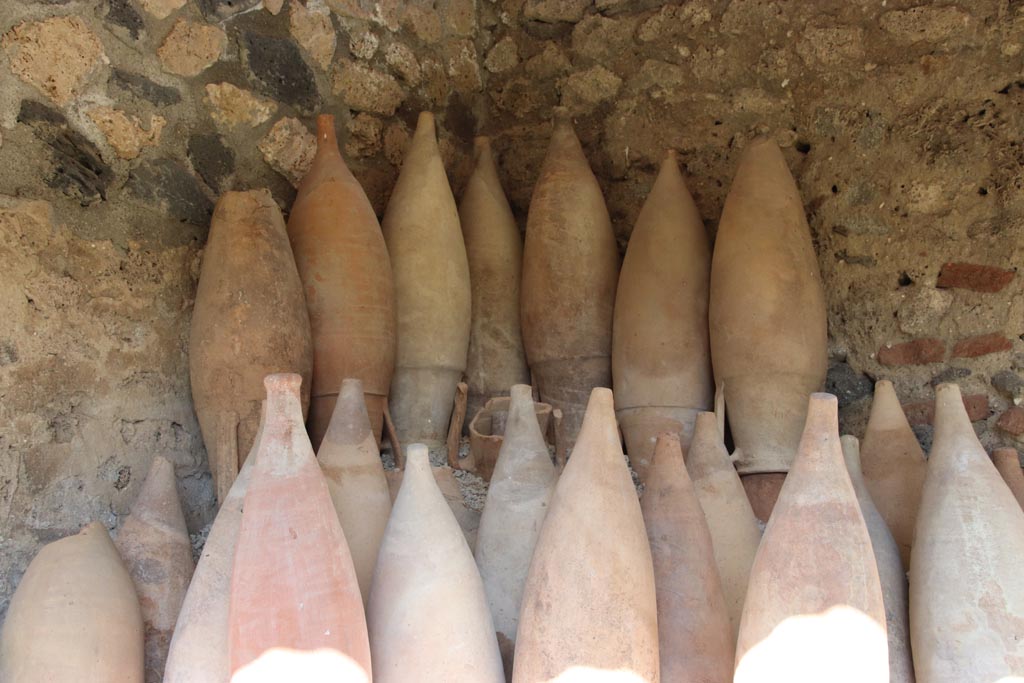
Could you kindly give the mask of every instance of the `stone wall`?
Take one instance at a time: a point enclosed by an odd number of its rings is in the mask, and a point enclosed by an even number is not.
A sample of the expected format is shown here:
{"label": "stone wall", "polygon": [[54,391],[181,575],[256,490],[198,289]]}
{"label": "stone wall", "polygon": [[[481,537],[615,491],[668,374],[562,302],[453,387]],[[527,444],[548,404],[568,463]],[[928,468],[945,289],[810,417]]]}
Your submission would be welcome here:
{"label": "stone wall", "polygon": [[378,210],[382,212],[418,110],[437,112],[446,162],[457,195],[468,172],[471,137],[482,132],[493,136],[508,194],[521,221],[546,147],[552,106],[567,105],[605,193],[622,248],[666,146],[677,150],[712,236],[739,152],[755,134],[772,135],[782,146],[803,194],[828,292],[831,353],[829,388],[840,395],[844,429],[861,433],[874,378],[892,378],[926,446],[934,382],[960,381],[985,445],[1022,444],[1024,383],[1024,284],[1016,271],[1024,255],[1024,55],[1024,5],[1016,0],[977,0],[973,2],[697,0],[669,3],[646,0],[119,0],[4,0],[0,10],[0,298],[5,323],[0,335],[0,610],[36,547],[96,517],[113,529],[134,497],[155,452],[174,460],[193,531],[207,524],[212,513],[210,480],[187,385],[187,333],[197,268],[214,200],[225,189],[268,186],[286,212],[313,149],[312,118],[317,111],[336,114],[345,154]]}

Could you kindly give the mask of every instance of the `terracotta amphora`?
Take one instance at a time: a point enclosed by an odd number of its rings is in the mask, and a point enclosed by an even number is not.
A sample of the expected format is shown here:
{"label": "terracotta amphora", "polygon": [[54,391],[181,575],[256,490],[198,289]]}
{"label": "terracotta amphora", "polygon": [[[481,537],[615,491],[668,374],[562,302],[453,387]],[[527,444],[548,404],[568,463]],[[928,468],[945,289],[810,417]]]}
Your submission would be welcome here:
{"label": "terracotta amphora", "polygon": [[433,477],[425,444],[413,444],[407,447],[406,466],[400,489],[386,529],[374,575],[367,614],[373,655],[375,683],[407,683],[411,681],[494,683],[504,682],[501,658],[480,575],[460,527]]}
{"label": "terracotta amphora", "polygon": [[528,383],[530,378],[523,347],[520,323],[520,301],[522,258],[522,238],[508,202],[502,189],[489,138],[480,136],[474,140],[475,167],[467,182],[459,207],[459,213],[469,266],[472,296],[472,319],[466,375],[469,390],[467,415],[475,415],[491,397],[507,395],[511,385]]}
{"label": "terracotta amphora", "polygon": [[890,683],[914,683],[915,679],[912,660],[909,626],[908,591],[906,571],[900,557],[899,549],[889,528],[872,499],[862,473],[859,443],[855,436],[845,435],[841,437],[841,446],[848,471],[869,533],[881,584],[888,638],[889,674]]}
{"label": "terracotta amphora", "polygon": [[[462,531],[470,550],[474,552],[481,514],[481,510],[475,509],[468,505],[454,470],[447,466],[437,466],[432,465],[431,469],[437,485]],[[388,484],[392,507],[397,499],[403,479],[404,471],[400,469],[385,470],[385,476]]]}
{"label": "terracotta amphora", "polygon": [[741,455],[736,464],[745,481],[756,514],[769,512],[797,450],[806,415],[808,395],[822,387],[827,369],[826,307],[818,264],[797,186],[776,143],[759,137],[748,143],[743,151],[720,219],[712,261],[709,320],[712,361],[716,380],[723,382],[731,434]]}
{"label": "terracotta amphora", "polygon": [[517,627],[524,586],[538,536],[546,514],[556,479],[556,472],[537,418],[531,387],[527,385],[514,385],[511,389],[511,399],[501,447],[486,498],[476,542],[475,555],[482,578],[499,643],[507,677],[511,675]]}
{"label": "terracotta amphora", "polygon": [[357,379],[344,379],[329,427],[317,454],[317,458],[324,475],[353,560],[364,604],[368,601],[372,577],[385,527],[391,510],[391,499],[380,455],[368,417],[361,382]]}
{"label": "terracotta amphora", "polygon": [[538,385],[541,400],[563,411],[562,434],[557,438],[560,450],[569,451],[580,427],[591,388],[611,386],[611,332],[619,259],[616,242],[603,196],[565,109],[557,107],[549,147],[530,201],[524,247],[521,313],[524,346],[534,382]]}
{"label": "terracotta amphora", "polygon": [[329,649],[354,661],[370,676],[370,654],[365,617],[354,565],[324,477],[317,463],[303,423],[300,402],[300,376],[293,374],[277,374],[266,377],[266,421],[255,465],[243,503],[244,509],[233,561],[230,592],[228,648],[232,672],[239,671],[275,648],[306,650]]}
{"label": "terracotta amphora", "polygon": [[761,538],[761,529],[723,442],[715,413],[705,412],[697,414],[694,436],[686,456],[686,468],[708,525],[734,639],[738,631],[751,569]]}
{"label": "terracotta amphora", "polygon": [[670,150],[634,226],[620,272],[615,305],[612,344],[612,366],[617,414],[631,465],[644,482],[658,434],[663,430],[679,433],[684,453],[692,437],[696,412],[712,409],[714,395],[708,334],[708,294],[711,254],[702,219],[679,170],[675,152]]}
{"label": "terracotta amphora", "polygon": [[998,471],[1020,505],[1024,509],[1024,478],[1018,453],[1013,447],[995,449],[992,454],[992,460]]}
{"label": "terracotta amphora", "polygon": [[171,642],[164,674],[164,683],[225,683],[231,676],[228,648],[230,583],[235,549],[241,524],[243,503],[259,449],[265,425],[265,404],[264,400],[259,429],[251,449],[228,494],[224,499],[211,526],[179,613]]}
{"label": "terracotta amphora", "polygon": [[860,450],[864,479],[872,498],[898,545],[903,566],[909,567],[911,546],[927,468],[923,451],[903,411],[892,383],[887,380],[879,380],[875,385],[870,415]]}
{"label": "terracotta amphora", "polygon": [[591,396],[573,452],[558,480],[535,550],[525,586],[516,641],[513,683],[600,681],[604,683],[656,683],[659,679],[658,622],[654,574],[650,547],[638,498],[621,448],[614,413],[614,400],[611,389],[595,388]]}
{"label": "terracotta amphora", "polygon": [[457,209],[438,148],[433,114],[422,112],[382,221],[383,234],[390,254],[395,280],[398,339],[396,365],[391,387],[390,411],[401,443],[421,441],[433,444],[445,442],[456,386],[466,369],[471,317],[470,272]]}
{"label": "terracotta amphora", "polygon": [[920,683],[1007,683],[1024,678],[1024,574],[1021,570],[1021,559],[1024,555],[1024,513],[980,444],[965,409],[958,385],[945,383],[936,387],[934,435],[915,533],[910,569],[910,628],[914,666]]}
{"label": "terracotta amphora", "polygon": [[159,683],[163,678],[169,645],[183,600],[193,573],[192,547],[178,495],[173,465],[163,457],[156,456],[128,516],[119,529],[115,543],[134,582],[142,613],[145,630],[145,678],[148,683]]}
{"label": "terracotta amphora", "polygon": [[818,393],[810,395],[806,424],[798,451],[766,529],[753,566],[737,642],[735,683],[764,683],[768,681],[786,681],[790,683],[886,683],[889,679],[885,610],[879,576],[867,527],[844,463],[838,431],[838,403],[833,395]]}
{"label": "terracotta amphora", "polygon": [[395,363],[396,335],[394,287],[390,262],[378,219],[361,185],[347,167],[338,149],[333,115],[319,115],[317,119],[317,150],[310,168],[302,180],[289,217],[287,229],[297,268],[304,288],[312,335],[313,367],[308,425],[313,448],[318,448],[329,423],[339,388],[344,377],[362,380],[370,423],[379,444],[382,431],[383,416]]}
{"label": "terracotta amphora", "polygon": [[[489,399],[473,417],[469,424],[469,435],[470,451],[467,457],[461,459],[458,463],[459,469],[471,471],[486,481],[490,481],[501,449],[508,418],[511,400],[509,396],[500,396]],[[550,404],[534,402],[535,415],[541,431],[547,441],[553,445],[557,419]]]}
{"label": "terracotta amphora", "polygon": [[[191,326],[189,354],[192,395],[207,451],[218,502],[223,502],[253,441],[259,425],[264,375],[277,372],[300,373],[307,388],[312,369],[312,345],[305,299],[280,211],[268,190],[224,193],[216,205],[202,262]],[[308,389],[303,389],[303,408],[308,405]]]}
{"label": "terracotta amphora", "polygon": [[730,621],[715,559],[709,528],[685,466],[678,433],[663,432],[658,438],[649,471],[651,476],[645,488],[641,503],[652,555],[656,589],[661,681],[697,681],[709,683],[731,683],[735,654],[735,637]]}
{"label": "terracotta amphora", "polygon": [[144,630],[139,605],[131,578],[105,528],[94,521],[79,533],[51,543],[42,548],[31,562],[10,602],[0,637],[0,679],[5,683],[64,683],[97,682],[142,683],[144,679]]}

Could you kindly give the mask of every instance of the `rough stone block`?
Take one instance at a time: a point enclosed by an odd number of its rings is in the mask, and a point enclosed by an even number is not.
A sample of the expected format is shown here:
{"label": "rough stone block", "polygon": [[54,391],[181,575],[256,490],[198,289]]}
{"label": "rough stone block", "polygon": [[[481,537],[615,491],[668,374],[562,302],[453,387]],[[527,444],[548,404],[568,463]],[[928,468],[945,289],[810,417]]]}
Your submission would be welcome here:
{"label": "rough stone block", "polygon": [[873,385],[870,379],[865,375],[856,371],[847,362],[836,362],[829,367],[826,379],[826,391],[837,396],[841,407],[871,394],[873,389]]}
{"label": "rough stone block", "polygon": [[52,17],[38,22],[24,22],[17,25],[5,34],[0,42],[7,55],[12,72],[24,81],[37,88],[58,105],[64,106],[80,95],[90,76],[99,65],[108,61],[99,38],[79,16]]}
{"label": "rough stone block", "polygon": [[264,95],[294,106],[304,111],[311,112],[320,106],[320,97],[316,87],[314,74],[302,58],[298,48],[292,40],[248,32],[244,37],[249,71],[252,75],[256,89]]}
{"label": "rough stone block", "polygon": [[950,262],[943,265],[937,281],[937,287],[944,288],[957,288],[986,293],[995,293],[1000,291],[1012,281],[1015,275],[1014,271],[993,266],[965,263]]}
{"label": "rough stone block", "polygon": [[953,348],[952,358],[972,358],[994,353],[1012,350],[1012,343],[1003,333],[990,333],[972,337],[958,341]]}
{"label": "rough stone block", "polygon": [[143,163],[131,173],[126,188],[129,194],[140,200],[157,204],[164,212],[180,221],[189,223],[202,228],[207,228],[213,211],[213,203],[206,195],[198,181],[180,161],[164,158]]}
{"label": "rough stone block", "polygon": [[880,348],[877,354],[878,361],[883,365],[889,366],[912,365],[919,365],[942,362],[945,357],[945,344],[941,340],[933,338],[923,338],[907,342],[891,345],[886,345]]}
{"label": "rough stone block", "polygon": [[229,189],[228,181],[235,168],[235,157],[231,149],[225,146],[219,135],[198,133],[188,137],[187,152],[193,167],[207,185],[217,193],[221,193]]}
{"label": "rough stone block", "polygon": [[227,43],[226,34],[219,27],[188,21],[182,18],[177,21],[158,49],[157,54],[166,72],[181,76],[196,76],[217,61],[225,50]]}
{"label": "rough stone block", "polygon": [[145,76],[120,69],[114,68],[111,73],[109,83],[122,90],[128,92],[137,97],[159,106],[168,106],[181,102],[181,96],[177,89],[159,84]]}
{"label": "rough stone block", "polygon": [[[903,404],[902,406],[909,422],[912,426],[929,425],[933,424],[934,418],[934,401],[920,401]],[[985,394],[972,394],[963,396],[963,400],[969,419],[973,422],[987,419],[990,415],[989,397]]]}
{"label": "rough stone block", "polygon": [[1024,380],[1021,376],[1014,372],[1009,370],[1004,370],[995,374],[992,378],[991,382],[993,387],[1005,397],[1018,405],[1024,399]]}
{"label": "rough stone block", "polygon": [[1014,436],[1019,437],[1024,435],[1024,408],[1017,406],[1013,406],[1004,412],[997,421],[997,426],[1002,430]]}

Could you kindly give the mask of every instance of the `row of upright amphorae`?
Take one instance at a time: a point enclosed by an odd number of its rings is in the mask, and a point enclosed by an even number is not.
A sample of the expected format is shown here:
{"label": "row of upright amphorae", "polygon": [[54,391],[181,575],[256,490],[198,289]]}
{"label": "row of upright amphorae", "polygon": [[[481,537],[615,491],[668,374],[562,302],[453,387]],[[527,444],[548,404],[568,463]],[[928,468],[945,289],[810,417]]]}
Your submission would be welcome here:
{"label": "row of upright amphorae", "polygon": [[713,258],[703,222],[680,173],[674,152],[669,152],[636,222],[620,272],[616,242],[600,189],[567,116],[559,110],[530,206],[523,245],[485,137],[476,140],[476,165],[457,207],[439,154],[432,115],[422,114],[381,224],[338,150],[331,116],[318,118],[318,152],[299,190],[287,227],[267,191],[228,193],[217,203],[201,273],[190,342],[193,393],[219,497],[225,496],[257,431],[261,377],[272,372],[297,372],[306,380],[309,431],[315,448],[322,440],[343,377],[363,381],[370,418],[379,442],[383,418],[389,408],[400,442],[440,443],[447,433],[457,383],[466,376],[471,414],[487,400],[532,379],[541,400],[561,410],[560,457],[572,447],[591,388],[615,387],[616,408],[632,466],[643,481],[660,430],[678,432],[684,449],[691,439],[696,413],[713,408],[717,379],[740,453],[736,463],[764,518],[795,452],[810,393],[821,388],[826,371],[826,321],[820,274],[797,189],[778,147],[766,139],[753,140],[744,150],[721,218]]}
{"label": "row of upright amphorae", "polygon": [[[412,444],[393,502],[358,380],[344,380],[322,445],[315,456],[303,423],[299,375],[268,375],[265,407],[253,448],[223,502],[194,573],[171,464],[158,456],[114,545],[99,523],[45,547],[32,562],[12,600],[0,640],[0,675],[6,683],[93,681],[196,683],[263,681],[534,683],[559,681],[757,683],[766,681],[884,683],[939,683],[1008,683],[1024,677],[1024,584],[1018,567],[1024,552],[1024,479],[1014,450],[999,451],[994,467],[975,436],[956,384],[937,387],[934,440],[927,464],[888,383],[880,381],[865,439],[864,466],[857,438],[838,435],[837,400],[829,394],[812,394],[799,448],[763,537],[723,441],[716,414],[701,412],[687,453],[674,431],[659,434],[642,497],[639,501],[621,448],[610,389],[593,390],[571,458],[559,473],[540,430],[529,385],[514,385],[506,428],[473,551],[436,482],[425,444]],[[870,491],[894,493],[902,505],[877,508]],[[889,528],[914,529],[912,545],[902,547]],[[900,549],[911,551],[909,592]]]}

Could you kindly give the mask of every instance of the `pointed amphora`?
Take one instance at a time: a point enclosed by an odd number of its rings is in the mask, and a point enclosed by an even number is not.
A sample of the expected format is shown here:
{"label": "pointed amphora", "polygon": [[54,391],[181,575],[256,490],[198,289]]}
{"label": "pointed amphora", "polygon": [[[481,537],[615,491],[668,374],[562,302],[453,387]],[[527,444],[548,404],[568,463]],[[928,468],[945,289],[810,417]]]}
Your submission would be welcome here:
{"label": "pointed amphora", "polygon": [[685,466],[679,436],[674,433],[663,433],[658,438],[650,469],[650,476],[641,503],[652,555],[656,588],[661,680],[730,683],[734,667],[735,641],[715,560],[710,531]]}
{"label": "pointed amphora", "polygon": [[383,219],[382,226],[395,277],[398,340],[395,372],[391,387],[390,412],[402,443],[421,441],[432,444],[442,443],[446,438],[456,386],[466,368],[471,316],[470,274],[458,213],[438,148],[433,114],[422,112]]}
{"label": "pointed amphora", "polygon": [[712,262],[709,317],[711,350],[715,379],[723,383],[732,436],[741,455],[736,467],[744,478],[756,514],[763,515],[771,509],[785,473],[795,457],[804,424],[809,394],[822,388],[827,368],[826,308],[818,264],[797,186],[777,145],[767,138],[756,138],[744,148],[720,219]]}
{"label": "pointed amphora", "polygon": [[992,460],[998,471],[1020,505],[1024,509],[1024,474],[1022,470],[1018,453],[1013,447],[995,449],[992,454]]}
{"label": "pointed amphora", "polygon": [[469,391],[467,415],[473,416],[493,397],[506,395],[512,385],[528,383],[530,378],[522,342],[519,311],[522,267],[522,237],[502,188],[488,137],[477,137],[474,142],[475,167],[468,181],[459,206],[459,214],[469,267],[472,298],[471,329],[466,374]]}
{"label": "pointed amphora", "polygon": [[911,548],[927,467],[923,452],[900,404],[892,382],[880,379],[875,385],[872,407],[860,451],[864,479],[871,496],[897,543],[904,568],[909,566]]}
{"label": "pointed amphora", "polygon": [[806,425],[797,454],[766,529],[753,566],[738,638],[735,683],[763,683],[767,681],[787,681],[793,683],[887,683],[889,675],[885,613],[881,586],[870,539],[852,483],[846,471],[838,433],[837,400],[833,395],[816,393],[810,396]]}
{"label": "pointed amphora", "polygon": [[357,379],[345,379],[342,384],[332,419],[317,455],[322,470],[351,554],[364,604],[368,601],[373,572],[385,528],[391,509],[391,499],[380,455],[367,413],[361,382]]}
{"label": "pointed amphora", "polygon": [[563,411],[562,433],[557,440],[561,449],[568,453],[580,427],[591,389],[611,385],[611,332],[619,259],[616,242],[603,196],[574,131],[566,109],[557,108],[550,145],[531,199],[524,244],[521,313],[523,340],[529,366],[542,400]]}
{"label": "pointed amphora", "polygon": [[95,522],[84,527],[80,533],[51,543],[42,548],[31,562],[10,602],[0,637],[0,679],[6,683],[77,683],[87,681],[116,681],[120,683],[141,683],[144,679],[144,630],[139,606],[132,580],[105,528]]}
{"label": "pointed amphora", "polygon": [[697,415],[694,436],[686,457],[686,467],[709,528],[717,567],[734,638],[738,631],[751,569],[761,538],[761,529],[723,442],[715,413],[704,412]]}
{"label": "pointed amphora", "polygon": [[262,657],[272,649],[311,650],[325,649],[341,654],[361,666],[369,679],[370,655],[365,618],[354,566],[324,478],[314,456],[303,422],[300,406],[300,377],[293,374],[279,374],[266,377],[266,423],[246,496],[231,575],[228,646],[232,672],[248,667],[247,676],[267,666]]}
{"label": "pointed amphora", "polygon": [[410,681],[472,681],[476,683],[498,683],[504,681],[501,658],[480,575],[461,530],[433,477],[425,444],[413,444],[407,447],[406,467],[381,546],[367,612],[374,663],[375,683],[406,683]]}
{"label": "pointed amphora", "polygon": [[194,570],[192,547],[178,495],[173,465],[162,456],[153,459],[149,472],[129,515],[119,529],[115,543],[133,580],[140,604],[145,630],[145,676],[147,683],[159,683],[163,678],[169,646],[181,606]]}
{"label": "pointed amphora", "polygon": [[230,585],[235,550],[241,524],[243,504],[259,449],[266,422],[266,401],[262,401],[260,426],[252,447],[234,483],[218,509],[180,610],[170,645],[164,676],[164,683],[224,683],[232,676],[228,651]]}
{"label": "pointed amphora", "polygon": [[885,611],[888,638],[889,674],[889,683],[914,683],[915,679],[911,653],[909,623],[908,590],[906,571],[900,557],[899,549],[891,532],[872,499],[862,473],[859,443],[855,436],[843,435],[840,440],[846,465],[869,533],[879,575]]}
{"label": "pointed amphora", "polygon": [[631,465],[643,482],[659,432],[666,431],[679,433],[684,453],[692,437],[696,412],[711,410],[714,395],[708,334],[708,294],[711,254],[703,222],[679,170],[675,152],[669,151],[635,224],[622,265],[615,302],[612,347],[612,365],[617,414]]}
{"label": "pointed amphora", "polygon": [[650,547],[639,502],[620,444],[614,414],[613,396],[610,389],[594,388],[573,452],[560,477],[538,540],[524,590],[515,650],[514,683],[587,681],[653,683],[659,680],[658,622],[654,574]]}
{"label": "pointed amphora", "polygon": [[[189,357],[192,394],[208,455],[218,501],[223,502],[253,442],[259,425],[264,375],[277,372],[300,373],[307,388],[312,369],[312,344],[304,294],[279,208],[268,190],[224,193],[216,205],[203,257],[191,326]],[[303,392],[303,406],[308,405],[308,389]]]}
{"label": "pointed amphora", "polygon": [[382,432],[383,416],[395,363],[396,334],[394,286],[389,256],[376,215],[361,185],[349,170],[338,149],[333,115],[317,116],[317,151],[309,170],[301,182],[288,222],[288,234],[305,294],[312,335],[313,369],[309,415],[309,432],[314,449],[318,448],[331,418],[339,386],[345,377],[362,380],[370,423],[378,443]]}
{"label": "pointed amphora", "polygon": [[917,677],[922,683],[1007,682],[1024,676],[1024,575],[1021,571],[1021,559],[1024,555],[1024,513],[979,442],[964,407],[958,385],[941,383],[936,389],[934,435],[916,528],[910,570],[910,622],[913,658]]}
{"label": "pointed amphora", "polygon": [[511,398],[502,444],[487,494],[478,532],[475,553],[494,623],[507,677],[511,674],[515,643],[524,586],[538,536],[546,515],[556,478],[556,473],[537,419],[531,387],[527,385],[516,385],[511,388]]}

